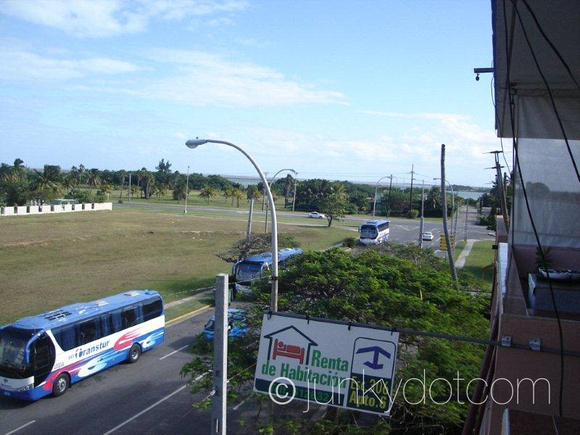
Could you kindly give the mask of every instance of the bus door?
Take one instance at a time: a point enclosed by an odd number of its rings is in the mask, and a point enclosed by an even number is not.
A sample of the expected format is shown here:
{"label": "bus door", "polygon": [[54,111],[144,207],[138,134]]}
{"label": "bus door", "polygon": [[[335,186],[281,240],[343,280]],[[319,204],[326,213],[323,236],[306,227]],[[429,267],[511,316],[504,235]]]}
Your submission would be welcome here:
{"label": "bus door", "polygon": [[55,347],[49,336],[44,332],[40,337],[31,344],[31,359],[34,378],[34,385],[35,387],[42,383],[51,372],[55,362]]}

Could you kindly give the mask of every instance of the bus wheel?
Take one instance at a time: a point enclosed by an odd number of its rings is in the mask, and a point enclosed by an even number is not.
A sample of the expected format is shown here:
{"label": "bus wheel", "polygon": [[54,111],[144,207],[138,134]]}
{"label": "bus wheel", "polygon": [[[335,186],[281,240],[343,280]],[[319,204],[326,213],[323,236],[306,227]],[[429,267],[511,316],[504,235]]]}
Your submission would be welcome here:
{"label": "bus wheel", "polygon": [[56,379],[53,383],[52,394],[56,397],[62,396],[67,390],[69,386],[70,382],[68,374],[62,373]]}
{"label": "bus wheel", "polygon": [[141,348],[139,344],[133,344],[130,350],[128,358],[128,362],[131,363],[135,363],[139,360],[141,353]]}

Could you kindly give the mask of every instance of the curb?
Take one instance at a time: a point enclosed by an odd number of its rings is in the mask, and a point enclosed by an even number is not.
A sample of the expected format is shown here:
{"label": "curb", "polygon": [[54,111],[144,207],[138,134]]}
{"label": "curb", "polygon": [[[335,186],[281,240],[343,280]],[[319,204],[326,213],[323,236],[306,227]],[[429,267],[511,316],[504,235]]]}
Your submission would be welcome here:
{"label": "curb", "polygon": [[207,309],[212,307],[212,305],[206,305],[189,313],[187,313],[171,320],[167,322],[166,321],[166,326],[171,326],[171,325],[179,322],[180,321],[185,320],[190,317],[192,317]]}

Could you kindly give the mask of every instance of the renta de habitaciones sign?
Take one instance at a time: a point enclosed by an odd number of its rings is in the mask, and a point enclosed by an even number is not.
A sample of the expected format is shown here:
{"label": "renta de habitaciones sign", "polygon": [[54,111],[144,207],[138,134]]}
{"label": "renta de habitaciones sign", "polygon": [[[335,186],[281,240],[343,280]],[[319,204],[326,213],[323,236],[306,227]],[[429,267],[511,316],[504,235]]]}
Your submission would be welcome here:
{"label": "renta de habitaciones sign", "polygon": [[268,394],[277,404],[288,404],[295,399],[388,416],[392,406],[390,393],[394,380],[399,333],[358,325],[350,325],[281,314],[265,314],[263,321],[254,386],[255,391]]}

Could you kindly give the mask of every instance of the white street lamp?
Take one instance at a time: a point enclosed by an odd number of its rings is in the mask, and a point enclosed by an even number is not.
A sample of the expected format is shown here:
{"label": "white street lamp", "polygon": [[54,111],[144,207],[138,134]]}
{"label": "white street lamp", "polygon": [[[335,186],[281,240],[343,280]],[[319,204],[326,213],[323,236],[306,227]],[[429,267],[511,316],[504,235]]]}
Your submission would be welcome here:
{"label": "white street lamp", "polygon": [[276,312],[278,309],[278,246],[277,221],[274,201],[272,195],[268,182],[262,171],[252,157],[240,147],[232,143],[220,140],[204,139],[194,139],[186,141],[186,146],[192,149],[207,143],[215,143],[230,146],[236,149],[246,156],[256,169],[265,188],[268,199],[271,212],[272,224],[272,274],[271,278],[272,282],[271,291],[271,301],[270,308],[272,312]]}
{"label": "white street lamp", "polygon": [[375,190],[373,206],[373,215],[372,213],[373,219],[375,216],[376,207],[377,195],[378,185],[383,179],[390,178],[390,179],[392,183],[392,175],[391,175],[380,178],[375,185]]}
{"label": "white street lamp", "polygon": [[[294,173],[294,179],[296,184],[296,179],[297,173],[295,170],[291,169],[280,169],[270,180],[270,184],[269,186],[271,190],[273,183],[279,173],[286,171],[289,171]],[[268,220],[267,219],[267,214],[266,212],[265,223],[265,231],[267,231]],[[295,196],[295,192],[294,190],[294,194]],[[294,204],[293,207],[294,209]]]}

